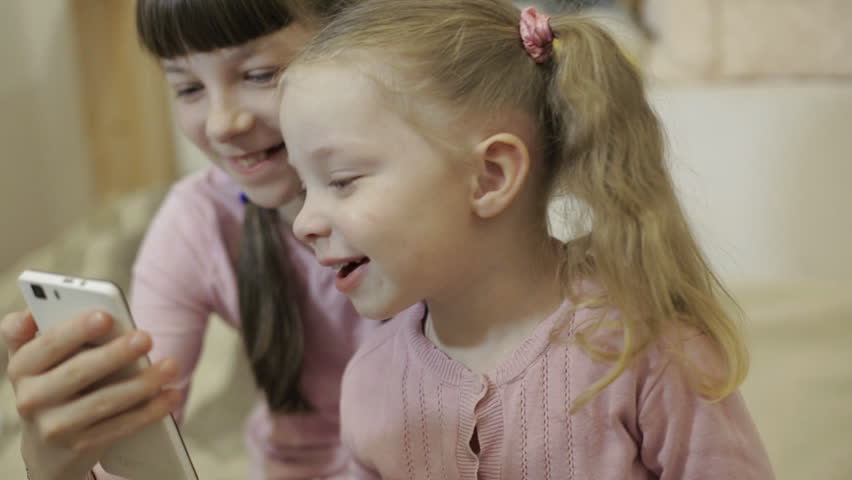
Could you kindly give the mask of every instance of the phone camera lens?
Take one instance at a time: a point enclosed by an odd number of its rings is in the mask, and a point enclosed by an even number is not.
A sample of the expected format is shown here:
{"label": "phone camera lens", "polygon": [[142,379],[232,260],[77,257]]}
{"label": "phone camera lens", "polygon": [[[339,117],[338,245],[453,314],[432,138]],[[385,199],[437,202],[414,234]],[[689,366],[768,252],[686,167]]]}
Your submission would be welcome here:
{"label": "phone camera lens", "polygon": [[33,293],[37,298],[42,299],[46,299],[47,297],[44,290],[40,285],[32,284],[31,287]]}

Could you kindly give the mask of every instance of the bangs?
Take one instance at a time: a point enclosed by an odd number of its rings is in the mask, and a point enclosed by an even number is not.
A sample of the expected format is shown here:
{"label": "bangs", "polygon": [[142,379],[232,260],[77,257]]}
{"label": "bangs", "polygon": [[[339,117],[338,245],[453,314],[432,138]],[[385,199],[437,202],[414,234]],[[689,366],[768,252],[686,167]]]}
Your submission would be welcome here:
{"label": "bangs", "polygon": [[233,47],[272,33],[293,23],[293,13],[286,8],[284,0],[138,0],[136,14],[137,31],[141,42],[146,49],[158,58],[169,59],[195,53],[201,53],[223,48]]}

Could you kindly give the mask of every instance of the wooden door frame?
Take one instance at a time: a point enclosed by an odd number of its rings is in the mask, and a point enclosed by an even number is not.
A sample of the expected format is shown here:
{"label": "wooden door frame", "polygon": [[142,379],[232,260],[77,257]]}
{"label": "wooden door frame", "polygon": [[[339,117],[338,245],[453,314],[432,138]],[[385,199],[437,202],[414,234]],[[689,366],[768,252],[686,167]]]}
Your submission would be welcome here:
{"label": "wooden door frame", "polygon": [[92,166],[94,198],[99,199],[156,185],[161,186],[172,182],[176,178],[177,166],[174,141],[174,131],[168,98],[168,90],[158,64],[140,47],[135,28],[135,0],[71,0],[71,14],[79,62],[84,127]]}

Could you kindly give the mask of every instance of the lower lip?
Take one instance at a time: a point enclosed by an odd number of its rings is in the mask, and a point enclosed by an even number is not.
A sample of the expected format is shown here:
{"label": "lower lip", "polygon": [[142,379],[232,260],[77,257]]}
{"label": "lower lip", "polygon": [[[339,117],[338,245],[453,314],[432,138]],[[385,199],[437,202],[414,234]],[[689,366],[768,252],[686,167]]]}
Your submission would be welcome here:
{"label": "lower lip", "polygon": [[275,157],[284,149],[280,148],[268,153],[265,159],[252,165],[247,167],[234,158],[228,158],[228,160],[232,170],[238,175],[247,176],[254,175],[264,171],[273,166]]}
{"label": "lower lip", "polygon": [[369,261],[360,265],[345,277],[336,276],[335,281],[335,287],[341,292],[345,294],[352,291],[360,285],[366,273],[366,271],[369,265]]}

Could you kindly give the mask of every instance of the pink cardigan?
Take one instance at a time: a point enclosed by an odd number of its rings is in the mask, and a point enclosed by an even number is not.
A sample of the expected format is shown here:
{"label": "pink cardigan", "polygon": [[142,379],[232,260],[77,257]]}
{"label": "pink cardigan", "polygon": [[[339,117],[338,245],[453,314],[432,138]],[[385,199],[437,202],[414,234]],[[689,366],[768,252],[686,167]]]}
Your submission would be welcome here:
{"label": "pink cardigan", "polygon": [[[625,373],[574,415],[567,414],[572,401],[605,372],[609,365],[595,362],[569,339],[574,327],[590,316],[586,309],[573,313],[567,301],[508,358],[488,375],[477,375],[443,354],[423,335],[424,307],[411,308],[384,326],[363,345],[345,372],[341,404],[343,439],[356,458],[351,474],[358,478],[413,479],[527,479],[536,480],[559,479],[774,479],[766,452],[739,392],[717,403],[709,403],[690,391],[683,370],[657,348],[650,349]],[[703,355],[707,348],[705,338],[693,335],[687,342],[687,351]],[[560,340],[551,343],[550,334],[556,322],[571,322]],[[480,452],[471,449],[471,436],[476,435]]]}

